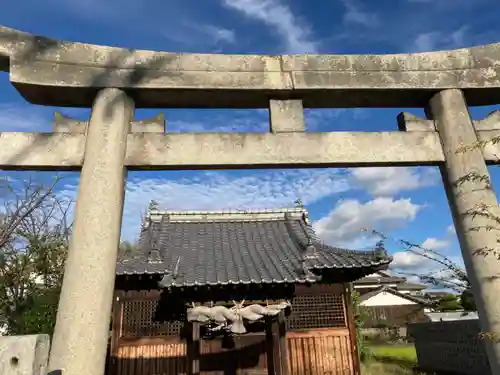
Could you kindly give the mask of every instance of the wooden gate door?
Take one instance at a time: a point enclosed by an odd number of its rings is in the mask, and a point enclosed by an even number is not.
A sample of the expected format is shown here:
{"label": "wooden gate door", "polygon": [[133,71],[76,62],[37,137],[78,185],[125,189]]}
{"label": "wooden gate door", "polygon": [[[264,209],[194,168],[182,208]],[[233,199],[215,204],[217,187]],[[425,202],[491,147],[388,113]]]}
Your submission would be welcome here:
{"label": "wooden gate door", "polygon": [[355,335],[354,324],[347,291],[347,286],[343,284],[296,286],[296,296],[293,301],[291,315],[287,318],[287,323],[288,369],[289,375],[357,375],[357,358],[355,352]]}
{"label": "wooden gate door", "polygon": [[288,361],[289,375],[354,375],[353,366],[353,357],[349,333],[349,329],[319,329],[307,331],[287,332],[288,352]]}

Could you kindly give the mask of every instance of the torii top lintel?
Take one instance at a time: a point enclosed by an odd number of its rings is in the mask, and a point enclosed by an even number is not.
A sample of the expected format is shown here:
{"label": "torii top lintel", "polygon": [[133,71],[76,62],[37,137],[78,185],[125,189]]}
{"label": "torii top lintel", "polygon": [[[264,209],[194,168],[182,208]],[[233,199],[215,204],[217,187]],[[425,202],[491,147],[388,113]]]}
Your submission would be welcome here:
{"label": "torii top lintel", "polygon": [[149,108],[168,107],[205,108],[268,108],[269,99],[302,99],[304,107],[315,108],[332,107],[423,107],[434,92],[449,88],[459,88],[463,90],[470,105],[488,105],[500,103],[500,43],[448,51],[407,54],[365,55],[238,55],[177,53],[127,49],[74,42],[68,42],[37,36],[0,26],[0,71],[10,71],[10,81],[29,102],[42,105],[87,107],[91,106],[97,90],[106,87],[123,88],[135,99],[136,107]]}

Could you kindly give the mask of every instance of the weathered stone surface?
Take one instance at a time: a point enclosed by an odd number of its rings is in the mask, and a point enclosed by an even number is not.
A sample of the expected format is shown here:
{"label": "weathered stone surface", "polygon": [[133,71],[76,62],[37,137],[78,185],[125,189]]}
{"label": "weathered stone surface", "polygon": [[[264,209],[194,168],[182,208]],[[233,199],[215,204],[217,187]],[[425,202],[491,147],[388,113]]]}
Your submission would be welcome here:
{"label": "weathered stone surface", "polygon": [[500,142],[497,141],[500,139],[500,130],[483,130],[481,131],[477,131],[478,141],[481,146],[483,155],[487,164],[500,164]]}
{"label": "weathered stone surface", "polygon": [[88,125],[88,121],[75,120],[60,113],[55,111],[52,127],[53,133],[78,133],[85,134],[87,130]]}
{"label": "weathered stone surface", "polygon": [[412,114],[405,112],[401,112],[397,117],[398,127],[400,131],[435,131],[434,121],[421,118]]}
{"label": "weathered stone surface", "polygon": [[475,128],[480,131],[483,130],[500,130],[500,110],[496,110],[492,112],[486,117],[484,119],[473,121],[474,123]]}
{"label": "weathered stone surface", "polygon": [[158,115],[148,119],[132,121],[131,126],[131,133],[164,133],[166,129],[166,125],[165,116],[163,112]]}
{"label": "weathered stone surface", "polygon": [[37,37],[14,29],[0,26],[0,71],[9,71],[10,59],[16,55],[26,54],[25,51],[33,49],[33,41],[37,38],[41,40],[46,38]]}
{"label": "weathered stone surface", "polygon": [[0,374],[5,375],[46,375],[50,343],[50,339],[48,335],[26,335],[22,336],[0,336]]}
{"label": "weathered stone surface", "polygon": [[304,131],[305,129],[304,109],[301,100],[275,100],[270,100],[269,108],[270,126],[271,132],[277,133],[282,132],[289,132]]}
{"label": "weathered stone surface", "polygon": [[[89,121],[76,120],[69,117],[65,116],[58,112],[54,112],[53,129],[53,133],[78,133],[85,134],[88,128]],[[158,115],[148,119],[132,121],[131,124],[131,132],[161,133],[164,133],[166,124],[164,113],[157,114]]]}
{"label": "weathered stone surface", "polygon": [[72,236],[67,257],[49,363],[49,371],[61,370],[63,375],[100,375],[104,373],[114,287],[116,262],[120,236],[126,173],[124,163],[127,139],[134,112],[133,101],[124,93],[117,89],[105,89],[100,92],[94,103],[87,133],[85,156],[80,178]]}
{"label": "weathered stone surface", "polygon": [[27,133],[5,132],[0,134],[0,169],[30,169],[53,170],[76,170],[80,168],[83,162],[86,138],[84,134],[76,134]]}
{"label": "weathered stone surface", "polygon": [[[429,107],[429,116],[434,120],[442,145],[445,161],[441,166],[442,176],[468,277],[474,296],[480,320],[481,331],[498,334],[500,330],[500,300],[497,295],[500,288],[500,263],[497,258],[498,250],[498,224],[495,218],[499,217],[499,208],[495,193],[491,186],[488,170],[481,150],[476,148],[461,151],[461,148],[475,144],[478,140],[462,91],[455,89],[439,92],[431,99]],[[485,341],[492,374],[500,374],[500,342],[495,339]]]}
{"label": "weathered stone surface", "polygon": [[[397,117],[398,127],[400,131],[436,131],[435,121],[422,118],[406,112],[402,112]],[[475,129],[479,131],[478,135],[481,140],[491,140],[495,137],[488,131],[500,130],[500,111],[494,110],[483,119],[479,120],[472,120]],[[498,142],[492,142],[495,143],[487,146],[491,146],[496,150]],[[490,162],[490,156],[485,159]]]}
{"label": "weathered stone surface", "polygon": [[60,41],[34,36],[0,26],[0,69],[10,70],[11,81],[26,99],[33,103],[63,106],[90,106],[97,90],[106,87],[115,87],[130,90],[137,107],[255,107],[266,108],[271,90],[282,99],[302,98],[305,107],[353,107],[357,106],[408,107],[425,105],[432,94],[442,89],[453,88],[464,89],[469,103],[473,105],[498,103],[500,90],[500,43],[451,51],[408,54],[380,55],[282,55],[274,56],[171,53],[135,50]]}
{"label": "weathered stone surface", "polygon": [[[369,165],[391,165],[391,157],[399,165],[433,165],[444,161],[439,140],[435,132],[398,133],[394,132],[364,133],[335,132],[329,133],[296,133],[287,138],[287,134],[247,133],[175,133],[157,134],[145,132],[145,134],[129,134],[125,164],[131,170],[150,168],[180,169],[189,167],[196,169],[238,168],[245,166],[253,168],[308,167],[307,163],[311,162],[318,166],[331,167]],[[84,134],[64,134],[16,133],[0,133],[0,169],[78,170],[82,167],[86,139]],[[500,164],[500,144],[489,144],[484,149],[483,154],[488,164]],[[500,130],[478,131],[478,140],[485,141],[500,137]],[[242,154],[250,155],[245,163]],[[323,149],[328,152],[322,155]]]}
{"label": "weathered stone surface", "polygon": [[148,168],[169,169],[183,169],[241,168],[314,167],[378,165],[396,165],[435,164],[444,160],[437,134],[431,132],[411,133],[389,132],[331,132],[327,133],[214,133],[144,134],[130,134],[128,140],[126,164],[134,169]]}

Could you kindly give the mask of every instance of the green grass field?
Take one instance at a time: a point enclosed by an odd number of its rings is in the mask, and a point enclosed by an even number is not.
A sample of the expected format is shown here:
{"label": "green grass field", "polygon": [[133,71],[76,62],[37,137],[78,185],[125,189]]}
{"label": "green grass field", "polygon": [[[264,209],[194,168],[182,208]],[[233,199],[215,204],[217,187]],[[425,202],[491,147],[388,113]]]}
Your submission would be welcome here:
{"label": "green grass field", "polygon": [[417,358],[415,349],[413,345],[374,345],[369,347],[370,357],[366,362],[362,364],[362,375],[425,375],[425,374],[415,369],[417,362]]}
{"label": "green grass field", "polygon": [[384,360],[393,360],[407,362],[410,364],[417,365],[417,357],[415,349],[413,345],[378,345],[370,347],[371,354],[377,359]]}

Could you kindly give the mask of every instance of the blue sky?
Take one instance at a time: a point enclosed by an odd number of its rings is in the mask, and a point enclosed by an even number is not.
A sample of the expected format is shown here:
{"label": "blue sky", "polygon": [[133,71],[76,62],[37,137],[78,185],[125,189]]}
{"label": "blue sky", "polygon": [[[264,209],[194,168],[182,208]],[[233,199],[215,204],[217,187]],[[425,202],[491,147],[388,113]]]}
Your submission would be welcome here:
{"label": "blue sky", "polygon": [[[187,52],[279,54],[286,53],[404,53],[458,48],[500,41],[500,2],[493,0],[381,0],[374,1],[334,0],[313,2],[302,0],[107,0],[19,0],[2,4],[0,24],[29,32],[60,39],[141,49]],[[460,261],[460,254],[439,172],[434,168],[365,168],[344,170],[334,169],[198,172],[135,172],[129,174],[123,229],[123,238],[134,239],[139,228],[140,218],[150,199],[155,199],[166,209],[227,209],[288,207],[298,198],[303,200],[319,234],[327,243],[364,250],[374,244],[359,231],[361,227],[375,228],[393,236],[436,249]],[[269,114],[263,110],[166,110],[167,131],[267,131]],[[306,110],[307,131],[368,131],[397,130],[396,115],[406,109],[338,109],[334,110]],[[57,108],[28,105],[10,84],[6,73],[0,73],[0,131],[50,131],[50,119]],[[408,270],[430,270],[431,265],[401,250],[395,243],[387,245],[395,257],[395,265]],[[78,174],[69,174],[59,192],[74,197],[78,181]],[[496,107],[471,108],[472,118],[481,119]],[[89,110],[65,109],[60,111],[76,118],[87,119]],[[144,118],[157,114],[157,110],[137,110],[136,118]],[[500,186],[500,172],[491,167],[494,185]],[[50,174],[37,172],[37,178],[48,179]],[[422,110],[407,110],[418,115],[424,114]],[[8,173],[20,177],[22,173]]]}

